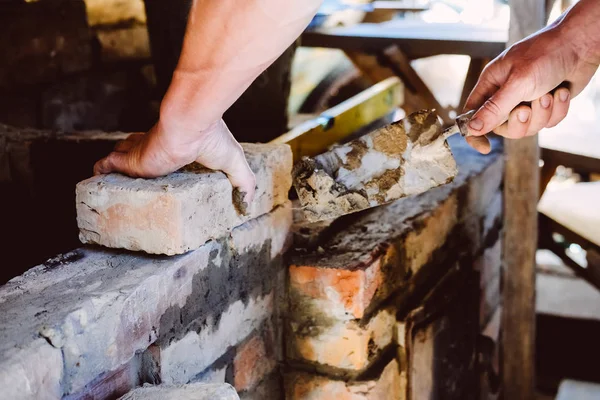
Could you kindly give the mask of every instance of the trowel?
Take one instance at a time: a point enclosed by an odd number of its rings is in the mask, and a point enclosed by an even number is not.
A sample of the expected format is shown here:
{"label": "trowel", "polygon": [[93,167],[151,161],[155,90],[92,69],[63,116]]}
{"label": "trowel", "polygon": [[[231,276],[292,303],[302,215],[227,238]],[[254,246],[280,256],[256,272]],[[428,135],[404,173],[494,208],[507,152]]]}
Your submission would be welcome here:
{"label": "trowel", "polygon": [[[474,111],[458,116],[451,127],[443,130],[441,118],[432,110],[421,110],[393,123],[376,130],[344,144],[335,145],[326,152],[314,157],[303,157],[293,168],[293,182],[306,218],[310,222],[331,219],[347,214],[388,203],[403,197],[422,193],[432,188],[451,182],[458,172],[455,160],[445,139],[458,133],[465,138],[469,136],[467,125]],[[473,139],[487,141],[487,139],[472,137]]]}

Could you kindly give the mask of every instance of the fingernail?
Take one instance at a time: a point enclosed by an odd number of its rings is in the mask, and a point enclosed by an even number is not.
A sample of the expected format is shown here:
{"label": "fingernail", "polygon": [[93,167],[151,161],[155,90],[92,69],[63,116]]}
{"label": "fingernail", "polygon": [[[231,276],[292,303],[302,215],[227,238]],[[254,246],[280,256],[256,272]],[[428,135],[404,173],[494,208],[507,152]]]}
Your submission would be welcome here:
{"label": "fingernail", "polygon": [[528,111],[524,110],[520,110],[517,115],[519,121],[523,123],[525,123],[528,121],[530,113]]}
{"label": "fingernail", "polygon": [[566,102],[568,99],[570,95],[570,92],[566,90],[562,90],[559,94],[559,97],[562,102]]}
{"label": "fingernail", "polygon": [[482,129],[484,124],[482,120],[478,118],[473,118],[475,119],[471,119],[469,123],[469,128],[478,131]]}
{"label": "fingernail", "polygon": [[551,97],[549,95],[545,95],[540,99],[540,103],[543,108],[548,108],[550,105],[551,101]]}

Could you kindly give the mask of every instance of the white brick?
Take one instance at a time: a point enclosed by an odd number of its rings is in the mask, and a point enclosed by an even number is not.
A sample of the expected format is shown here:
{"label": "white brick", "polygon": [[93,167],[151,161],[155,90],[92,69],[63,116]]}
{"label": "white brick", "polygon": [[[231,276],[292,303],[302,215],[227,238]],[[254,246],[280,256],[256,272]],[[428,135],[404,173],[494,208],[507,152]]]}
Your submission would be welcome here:
{"label": "white brick", "polygon": [[[116,370],[131,359],[135,353],[145,349],[160,336],[161,319],[167,310],[185,306],[194,289],[194,276],[207,273],[209,264],[222,269],[226,275],[230,265],[221,254],[229,247],[239,254],[268,243],[273,257],[280,256],[284,249],[291,219],[291,206],[287,204],[250,223],[231,235],[226,241],[210,242],[195,251],[176,257],[154,257],[96,249],[81,249],[34,268],[0,288],[0,382],[8,382],[3,387],[4,391],[53,393],[55,382],[62,382],[64,394],[72,394],[80,391],[89,383],[103,373]],[[244,331],[247,318],[264,319],[271,307],[272,294],[264,298],[250,299],[247,306],[232,298],[230,310]],[[32,375],[16,379],[12,371],[19,368],[21,362]],[[271,272],[269,264],[263,270],[275,275],[280,264],[275,263]],[[269,263],[269,252],[259,262]],[[46,345],[41,352],[36,350],[39,345]],[[226,314],[220,326],[229,320]],[[42,358],[35,358],[37,353],[46,355]],[[248,336],[249,332],[239,334],[242,338]],[[201,297],[205,293],[194,293]]]}
{"label": "white brick", "polygon": [[171,386],[162,385],[156,386],[150,386],[139,388],[121,397],[119,400],[239,400],[239,397],[233,387],[228,384],[209,384],[196,383],[187,385]]}
{"label": "white brick", "polygon": [[191,331],[180,340],[174,342],[164,349],[161,349],[161,373],[162,381],[167,384],[177,384],[186,383],[213,364],[228,348],[239,343],[254,330],[259,328],[263,321],[273,313],[273,295],[269,295],[256,299],[250,299],[246,306],[241,300],[233,304],[221,317],[217,326],[212,320],[207,321],[208,328],[198,332]]}
{"label": "white brick", "polygon": [[250,166],[256,175],[257,187],[254,201],[248,206],[247,215],[240,215],[233,203],[233,188],[224,173],[211,171],[181,171],[156,179],[135,179],[118,174],[113,174],[94,177],[79,183],[77,187],[77,218],[82,242],[99,244],[109,247],[143,251],[155,254],[180,254],[199,247],[208,240],[224,236],[234,228],[251,219],[269,212],[276,206],[287,202],[291,181],[292,154],[288,145],[244,144],[244,149]]}
{"label": "white brick", "polygon": [[0,379],[1,397],[5,399],[18,400],[53,400],[62,398],[62,390],[60,385],[63,369],[63,362],[60,349],[54,348],[43,339],[38,338],[34,340],[25,347],[17,347],[6,349],[0,349]]}

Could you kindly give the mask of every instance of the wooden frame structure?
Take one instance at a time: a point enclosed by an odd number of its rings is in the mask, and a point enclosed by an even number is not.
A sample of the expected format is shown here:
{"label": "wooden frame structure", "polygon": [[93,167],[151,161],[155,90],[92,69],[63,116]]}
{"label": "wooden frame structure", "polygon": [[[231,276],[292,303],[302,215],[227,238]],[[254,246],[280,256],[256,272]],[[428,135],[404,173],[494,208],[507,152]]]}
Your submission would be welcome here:
{"label": "wooden frame structure", "polygon": [[[539,159],[540,153],[537,136],[533,136],[516,141],[506,139],[504,148],[506,160],[505,169],[503,267],[503,308],[502,337],[503,349],[502,374],[503,380],[502,393],[503,399],[533,399],[535,395],[535,258],[537,247],[538,225],[537,208],[539,185]],[[546,0],[511,0],[509,39],[509,45],[518,41],[542,28],[546,22]]]}

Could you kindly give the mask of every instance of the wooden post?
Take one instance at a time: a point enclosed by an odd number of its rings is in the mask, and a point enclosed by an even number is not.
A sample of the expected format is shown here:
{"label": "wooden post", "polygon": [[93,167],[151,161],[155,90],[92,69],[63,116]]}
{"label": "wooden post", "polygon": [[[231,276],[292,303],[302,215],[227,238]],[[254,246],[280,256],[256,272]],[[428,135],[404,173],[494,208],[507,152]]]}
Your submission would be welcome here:
{"label": "wooden post", "polygon": [[[503,399],[533,399],[535,391],[535,255],[537,247],[537,207],[539,184],[539,150],[537,137],[533,136],[519,140],[505,140],[505,154],[506,158],[504,203],[505,207],[504,236],[503,298],[504,308],[502,335],[503,347]],[[542,28],[545,23],[545,0],[510,0],[511,14],[509,37],[509,44],[516,42]]]}

